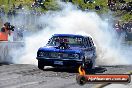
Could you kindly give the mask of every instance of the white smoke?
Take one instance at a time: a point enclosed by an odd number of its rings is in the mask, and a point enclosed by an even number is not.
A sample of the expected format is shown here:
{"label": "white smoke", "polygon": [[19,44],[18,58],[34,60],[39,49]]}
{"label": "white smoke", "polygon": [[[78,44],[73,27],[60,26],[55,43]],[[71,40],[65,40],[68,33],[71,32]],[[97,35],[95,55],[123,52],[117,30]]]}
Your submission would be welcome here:
{"label": "white smoke", "polygon": [[[44,46],[52,35],[56,33],[60,33],[67,34],[65,33],[76,34],[89,35],[93,37],[94,42],[95,42],[98,54],[97,63],[98,64],[112,65],[113,64],[131,64],[132,60],[128,57],[131,57],[131,55],[127,48],[124,46],[123,48],[120,42],[120,41],[117,40],[115,33],[107,20],[106,21],[104,17],[104,20],[98,15],[94,12],[86,12],[79,10],[74,6],[70,4],[63,4],[62,6],[62,10],[60,11],[50,11],[45,14],[43,14],[37,18],[37,23],[40,23],[47,26],[42,30],[32,34],[32,35],[26,37],[25,40],[25,47],[20,50],[16,50],[16,51],[13,56],[13,61],[14,63],[25,64],[37,64],[37,62],[36,57],[38,48]],[[128,52],[125,56],[123,52]]]}

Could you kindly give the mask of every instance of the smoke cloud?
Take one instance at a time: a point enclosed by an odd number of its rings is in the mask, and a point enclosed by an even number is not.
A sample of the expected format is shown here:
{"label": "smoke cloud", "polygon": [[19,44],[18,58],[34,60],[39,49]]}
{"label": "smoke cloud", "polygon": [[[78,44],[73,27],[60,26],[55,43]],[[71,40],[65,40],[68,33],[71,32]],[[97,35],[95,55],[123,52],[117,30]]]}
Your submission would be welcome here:
{"label": "smoke cloud", "polygon": [[[93,39],[96,45],[98,57],[97,60],[97,64],[104,65],[126,64],[131,64],[132,60],[129,58],[132,56],[130,52],[131,48],[127,46],[122,45],[120,41],[115,37],[117,37],[115,31],[114,31],[109,23],[108,18],[108,16],[106,16],[102,18],[96,13],[91,11],[85,12],[78,9],[77,8],[77,7],[71,4],[61,4],[62,10],[60,11],[50,11],[45,14],[41,14],[40,16],[37,16],[37,20],[36,20],[35,24],[30,24],[33,25],[40,24],[43,26],[41,30],[34,31],[33,33],[27,34],[24,40],[25,46],[20,49],[13,51],[16,52],[11,54],[13,57],[13,62],[19,64],[37,64],[36,55],[37,55],[37,51],[39,47],[45,46],[45,45],[50,37],[54,34],[57,33],[57,34],[60,33],[67,34],[65,33],[72,34],[79,34],[92,36]],[[30,25],[22,24],[24,19],[17,17],[14,22],[18,22],[14,24],[18,24],[26,26],[25,27]],[[30,18],[26,18],[27,21]],[[31,18],[34,19],[36,18]],[[31,29],[34,30],[36,29]]]}

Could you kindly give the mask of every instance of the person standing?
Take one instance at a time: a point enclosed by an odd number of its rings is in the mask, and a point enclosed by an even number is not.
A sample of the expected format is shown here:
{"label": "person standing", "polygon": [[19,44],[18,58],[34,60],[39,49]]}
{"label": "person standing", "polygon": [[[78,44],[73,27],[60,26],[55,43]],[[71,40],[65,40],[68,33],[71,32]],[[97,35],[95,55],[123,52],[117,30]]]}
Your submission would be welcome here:
{"label": "person standing", "polygon": [[11,31],[14,31],[14,26],[10,25],[9,21],[8,23],[7,21],[1,29],[0,32],[0,41],[8,41],[9,36],[11,36]]}

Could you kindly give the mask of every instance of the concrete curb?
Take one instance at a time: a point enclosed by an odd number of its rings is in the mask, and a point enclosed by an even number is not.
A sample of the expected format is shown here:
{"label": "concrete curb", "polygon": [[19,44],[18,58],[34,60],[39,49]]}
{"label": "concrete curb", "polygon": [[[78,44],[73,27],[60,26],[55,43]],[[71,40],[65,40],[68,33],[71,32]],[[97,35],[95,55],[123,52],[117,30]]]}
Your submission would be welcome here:
{"label": "concrete curb", "polygon": [[[102,88],[111,84],[112,83],[104,83],[102,84],[98,84],[94,87],[92,88]],[[123,73],[126,74],[132,74],[132,71],[128,71],[130,72]]]}

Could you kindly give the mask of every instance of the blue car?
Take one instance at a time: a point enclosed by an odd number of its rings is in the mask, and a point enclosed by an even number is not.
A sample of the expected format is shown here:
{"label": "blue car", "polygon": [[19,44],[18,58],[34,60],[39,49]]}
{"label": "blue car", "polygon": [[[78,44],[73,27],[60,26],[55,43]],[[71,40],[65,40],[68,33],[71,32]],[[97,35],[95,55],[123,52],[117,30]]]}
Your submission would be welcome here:
{"label": "blue car", "polygon": [[44,69],[44,66],[63,67],[61,66],[68,67],[79,67],[81,65],[86,69],[90,69],[94,68],[95,64],[96,54],[96,48],[91,37],[90,36],[86,36],[71,34],[54,34],[49,40],[45,47],[40,47],[37,52],[38,68],[40,69]]}

